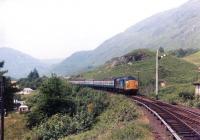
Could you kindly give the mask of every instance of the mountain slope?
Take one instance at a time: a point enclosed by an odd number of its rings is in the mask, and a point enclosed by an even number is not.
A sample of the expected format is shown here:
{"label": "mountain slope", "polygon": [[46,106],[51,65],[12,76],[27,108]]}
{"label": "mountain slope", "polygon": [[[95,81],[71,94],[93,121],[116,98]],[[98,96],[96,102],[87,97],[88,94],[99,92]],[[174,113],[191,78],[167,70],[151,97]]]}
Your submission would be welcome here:
{"label": "mountain slope", "polygon": [[26,54],[20,52],[16,50],[9,48],[8,48],[2,47],[4,48],[0,48],[0,61],[4,60],[5,62],[4,69],[8,70],[8,75],[15,78],[19,78],[27,76],[29,72],[35,68],[39,71],[40,74],[44,74],[48,69],[47,65],[32,57]]}
{"label": "mountain slope", "polygon": [[[127,58],[126,55],[113,60],[111,60],[107,63],[99,67],[92,71],[86,72],[74,78],[75,79],[99,79],[99,80],[117,77],[124,76],[133,76],[138,77],[139,73],[140,87],[140,93],[149,95],[150,94],[155,95],[155,52],[150,52],[147,50],[138,51],[141,55],[141,51],[147,57],[142,57],[145,58],[137,61],[128,59],[125,60],[131,60],[126,63],[119,63],[113,67],[113,63],[117,60],[121,62],[125,58]],[[179,96],[181,92],[185,92],[193,94],[194,92],[194,87],[192,83],[196,80],[197,76],[197,66],[182,59],[183,58],[178,58],[174,56],[169,55],[159,60],[159,81],[164,81],[167,85],[164,87],[159,87],[159,98],[166,101],[171,102],[179,102],[181,97]],[[187,101],[183,100],[182,104],[185,104]],[[134,57],[136,53],[132,53]]]}
{"label": "mountain slope", "polygon": [[198,66],[200,66],[200,51],[196,53],[195,53],[183,58],[185,60]]}
{"label": "mountain slope", "polygon": [[190,1],[178,8],[158,14],[140,22],[137,24],[129,28],[125,31],[117,35],[101,44],[98,48],[92,51],[81,52],[73,54],[71,57],[65,59],[61,64],[56,66],[53,71],[59,74],[70,74],[75,73],[95,67],[102,64],[106,61],[114,57],[120,56],[138,48],[148,48],[155,49],[161,46],[166,49],[185,48],[189,48],[194,47],[192,48],[200,47],[200,0],[190,0]]}
{"label": "mountain slope", "polygon": [[[84,77],[81,78],[90,79],[98,79],[103,80],[101,79],[108,78],[117,77],[130,75],[138,77],[137,76],[139,71],[140,75],[140,79],[143,87],[144,86],[145,86],[152,82],[155,82],[155,54],[157,53],[144,49],[140,50],[136,50],[131,53],[125,55],[111,60],[106,62],[105,64],[99,67],[94,70],[80,74]],[[194,80],[196,72],[197,66],[184,60],[180,58],[174,57],[176,56],[167,55],[167,56],[160,60],[159,61],[159,78],[160,80],[164,80],[168,83],[190,83]],[[142,59],[130,59],[130,56],[134,57],[138,56]],[[118,63],[118,65],[113,65],[117,59]]]}

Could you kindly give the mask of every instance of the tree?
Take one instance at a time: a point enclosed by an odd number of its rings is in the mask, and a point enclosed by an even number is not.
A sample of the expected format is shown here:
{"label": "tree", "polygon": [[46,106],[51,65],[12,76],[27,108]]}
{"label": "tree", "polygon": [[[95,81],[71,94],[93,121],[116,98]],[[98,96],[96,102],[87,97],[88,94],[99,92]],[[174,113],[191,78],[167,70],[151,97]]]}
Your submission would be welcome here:
{"label": "tree", "polygon": [[4,108],[8,111],[12,111],[14,107],[13,99],[14,97],[14,93],[18,91],[17,88],[16,88],[12,85],[11,80],[9,77],[4,77],[4,74],[8,72],[5,70],[1,70],[1,67],[2,69],[4,65],[4,61],[3,61],[1,62],[0,63],[0,77],[3,77],[4,79],[4,86],[5,84],[4,91],[4,106],[5,104]]}
{"label": "tree", "polygon": [[[0,76],[2,76],[6,73],[8,72],[5,70],[1,71],[3,70],[0,70]],[[4,61],[0,61],[0,69],[3,68],[4,64]]]}
{"label": "tree", "polygon": [[162,47],[160,47],[159,50],[160,53],[164,53],[164,48]]}
{"label": "tree", "polygon": [[67,114],[72,115],[75,111],[75,104],[72,99],[66,98],[66,87],[63,81],[59,78],[54,75],[52,75],[52,77],[44,81],[39,89],[39,93],[36,98],[36,99],[31,106],[33,106],[32,111],[28,114],[27,118],[27,126],[30,128],[36,126],[42,122],[45,118],[50,117],[55,114],[58,113]]}
{"label": "tree", "polygon": [[37,70],[38,69],[33,69],[35,70],[31,71],[27,77],[28,78],[23,78],[18,81],[18,84],[22,89],[28,87],[35,90],[42,84],[42,80],[43,81],[48,77],[44,77],[44,76],[40,78],[39,74]]}
{"label": "tree", "polygon": [[28,78],[30,80],[34,80],[39,78],[40,77],[38,72],[36,68],[34,70],[29,73]]}

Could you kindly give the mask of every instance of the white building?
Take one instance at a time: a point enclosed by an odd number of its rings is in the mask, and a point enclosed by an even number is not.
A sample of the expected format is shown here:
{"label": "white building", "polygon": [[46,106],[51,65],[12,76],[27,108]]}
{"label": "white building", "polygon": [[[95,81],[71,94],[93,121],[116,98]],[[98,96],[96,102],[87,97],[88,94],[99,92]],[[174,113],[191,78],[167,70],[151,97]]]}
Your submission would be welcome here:
{"label": "white building", "polygon": [[20,105],[20,108],[19,106],[18,110],[20,113],[24,113],[29,111],[29,109],[27,105]]}
{"label": "white building", "polygon": [[195,85],[195,96],[200,96],[200,82],[196,82],[192,84]]}
{"label": "white building", "polygon": [[30,94],[35,90],[33,90],[30,88],[24,88],[23,90],[17,93],[18,94],[25,95]]}
{"label": "white building", "polygon": [[14,104],[18,104],[23,105],[25,104],[25,101],[21,101],[14,99]]}

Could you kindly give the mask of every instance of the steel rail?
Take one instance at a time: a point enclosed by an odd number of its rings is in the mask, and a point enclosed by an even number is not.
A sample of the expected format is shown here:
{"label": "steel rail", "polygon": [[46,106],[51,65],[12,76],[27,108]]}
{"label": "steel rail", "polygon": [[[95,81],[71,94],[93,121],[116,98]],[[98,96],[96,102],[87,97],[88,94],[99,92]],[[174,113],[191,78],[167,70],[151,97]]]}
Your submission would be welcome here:
{"label": "steel rail", "polygon": [[140,104],[146,108],[154,114],[165,126],[172,135],[176,140],[182,140],[179,136],[170,126],[170,125],[167,124],[167,122],[165,122],[165,120],[155,111],[150,108],[145,104],[137,100],[133,99],[136,103]]}
{"label": "steel rail", "polygon": [[[161,111],[159,116],[164,120],[165,118],[168,122],[170,126],[169,120],[170,122],[171,120],[171,129],[169,129],[168,129],[172,135],[176,138],[173,134],[174,134],[175,130],[176,131],[176,135],[184,136],[182,137],[185,138],[183,137],[188,137],[192,136],[189,134],[191,134],[195,135],[191,137],[196,140],[196,139],[198,140],[200,139],[200,135],[199,132],[198,132],[194,129],[181,119],[176,116],[176,115],[172,113],[168,110],[163,107],[162,107],[155,103],[155,101],[148,99],[148,100],[144,98],[144,99],[139,98],[135,97],[132,98],[138,102],[143,103],[142,105],[146,105],[145,107],[147,106],[148,107],[152,110],[156,112],[158,115],[160,110]],[[163,113],[167,113],[168,114],[167,117],[163,115]],[[177,126],[176,124],[180,124],[180,126],[182,125],[182,127],[178,127]],[[174,117],[170,119],[172,119],[172,120],[169,119],[168,116]],[[172,123],[174,118],[174,122],[175,121],[177,122],[173,124],[174,123]],[[157,115],[156,116],[160,119]],[[156,109],[159,109],[159,112],[158,110]],[[172,129],[173,127],[175,128],[173,129]],[[188,133],[189,135],[189,136],[187,135]],[[166,120],[165,122],[167,123]],[[163,124],[165,124],[164,122]],[[153,108],[155,109],[152,109]],[[156,111],[157,110],[157,113]]]}

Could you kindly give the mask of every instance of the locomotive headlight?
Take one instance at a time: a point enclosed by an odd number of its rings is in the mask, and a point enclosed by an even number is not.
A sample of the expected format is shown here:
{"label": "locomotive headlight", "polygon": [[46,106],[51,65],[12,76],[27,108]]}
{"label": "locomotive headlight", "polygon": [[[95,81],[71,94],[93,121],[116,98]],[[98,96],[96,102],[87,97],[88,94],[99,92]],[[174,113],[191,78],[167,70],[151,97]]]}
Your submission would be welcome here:
{"label": "locomotive headlight", "polygon": [[130,84],[128,80],[126,83],[126,87],[129,88],[130,86]]}

